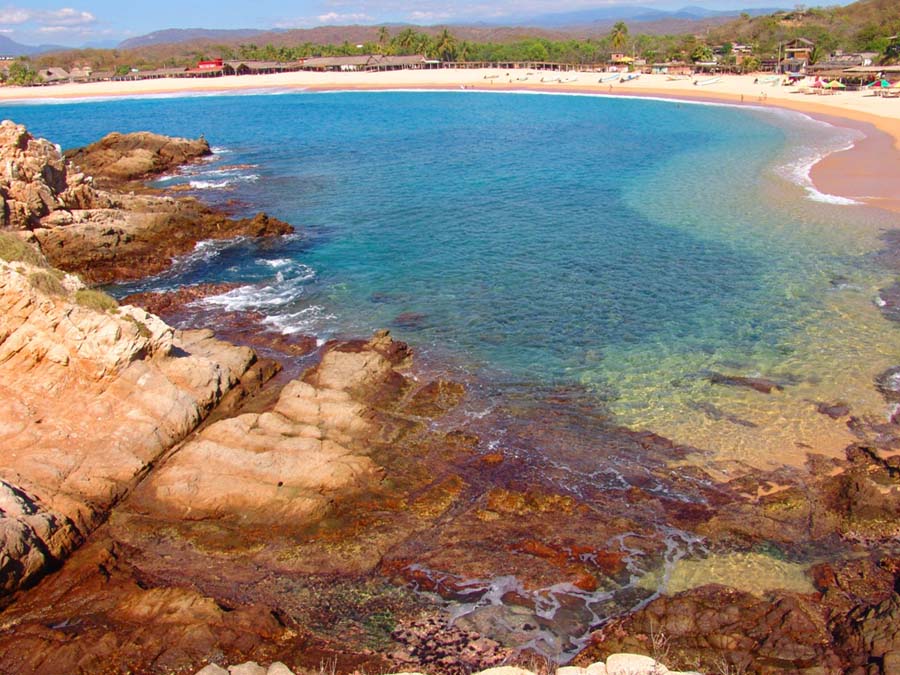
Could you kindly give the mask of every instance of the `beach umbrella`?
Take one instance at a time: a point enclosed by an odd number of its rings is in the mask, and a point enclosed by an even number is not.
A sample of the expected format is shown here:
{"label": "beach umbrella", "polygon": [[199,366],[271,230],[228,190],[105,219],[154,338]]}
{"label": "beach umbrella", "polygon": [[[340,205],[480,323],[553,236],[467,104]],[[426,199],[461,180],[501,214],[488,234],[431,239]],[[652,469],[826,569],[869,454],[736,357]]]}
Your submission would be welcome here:
{"label": "beach umbrella", "polygon": [[841,82],[837,80],[831,80],[833,81],[826,83],[825,87],[833,89],[838,88],[846,88],[846,85]]}
{"label": "beach umbrella", "polygon": [[890,86],[893,88],[900,88],[900,80],[898,80],[892,85]]}

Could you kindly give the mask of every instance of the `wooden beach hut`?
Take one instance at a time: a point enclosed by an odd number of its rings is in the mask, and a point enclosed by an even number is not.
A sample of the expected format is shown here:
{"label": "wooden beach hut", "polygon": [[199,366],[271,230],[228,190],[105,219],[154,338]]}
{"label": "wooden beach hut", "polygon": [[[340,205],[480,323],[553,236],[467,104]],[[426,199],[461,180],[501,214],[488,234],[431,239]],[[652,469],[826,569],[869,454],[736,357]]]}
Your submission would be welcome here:
{"label": "wooden beach hut", "polygon": [[41,68],[37,71],[44,84],[58,84],[69,81],[70,77],[68,71],[62,68],[55,67]]}
{"label": "wooden beach hut", "polygon": [[299,62],[285,62],[254,60],[229,60],[224,62],[222,67],[224,75],[228,76],[233,75],[249,75],[272,74],[286,72],[293,72],[298,70],[302,67]]}
{"label": "wooden beach hut", "polygon": [[372,61],[374,55],[359,55],[357,56],[314,57],[303,59],[299,62],[299,69],[307,71],[330,72],[340,72],[365,71]]}

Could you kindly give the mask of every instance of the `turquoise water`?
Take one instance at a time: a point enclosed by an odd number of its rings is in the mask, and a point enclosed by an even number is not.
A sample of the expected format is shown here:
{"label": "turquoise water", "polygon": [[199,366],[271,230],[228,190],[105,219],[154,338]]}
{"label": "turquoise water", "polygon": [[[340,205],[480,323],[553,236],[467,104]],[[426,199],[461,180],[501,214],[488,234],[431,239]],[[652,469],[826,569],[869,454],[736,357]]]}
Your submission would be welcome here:
{"label": "turquoise water", "polygon": [[[121,292],[213,280],[243,281],[248,285],[212,302],[226,308],[258,309],[275,328],[323,335],[361,335],[385,325],[424,354],[477,374],[499,388],[582,386],[615,422],[658,430],[708,448],[729,433],[735,453],[771,433],[805,434],[801,400],[832,395],[864,355],[873,368],[895,352],[897,338],[873,308],[872,297],[884,275],[866,262],[891,218],[861,207],[814,201],[803,187],[804,161],[848,143],[849,134],[794,115],[646,100],[567,96],[386,92],[219,96],[8,106],[0,112],[68,148],[91,142],[109,131],[149,130],[178,136],[205,136],[218,151],[214,161],[160,181],[160,185],[189,184],[203,198],[246,214],[262,209],[297,226],[300,235],[281,241],[204,247],[170,274],[116,290]],[[709,371],[774,377],[796,388],[776,405],[708,384]],[[695,411],[709,401],[756,426],[729,423]],[[875,406],[866,373],[845,397],[861,406]]]}

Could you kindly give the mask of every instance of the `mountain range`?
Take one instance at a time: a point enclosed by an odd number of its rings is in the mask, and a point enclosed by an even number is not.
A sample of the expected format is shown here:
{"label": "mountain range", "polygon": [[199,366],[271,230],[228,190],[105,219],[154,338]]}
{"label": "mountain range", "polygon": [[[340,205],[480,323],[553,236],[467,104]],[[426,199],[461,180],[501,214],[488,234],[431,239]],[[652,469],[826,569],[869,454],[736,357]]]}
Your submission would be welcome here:
{"label": "mountain range", "polygon": [[63,50],[69,48],[57,45],[40,45],[32,46],[19,43],[4,35],[0,35],[0,56],[31,56],[47,52]]}
{"label": "mountain range", "polygon": [[[691,5],[677,10],[664,10],[650,7],[621,4],[614,4],[584,10],[534,15],[509,15],[500,22],[459,23],[453,26],[454,31],[461,31],[463,39],[506,33],[511,26],[519,26],[512,32],[519,36],[526,27],[555,33],[571,33],[573,37],[594,36],[609,29],[616,21],[624,21],[639,25],[632,29],[651,34],[698,32],[722,23],[743,13],[755,16],[775,12],[777,8],[733,10],[715,10]],[[231,29],[177,28],[161,30],[124,40],[118,43],[107,41],[82,45],[81,48],[107,48],[130,49],[193,42],[236,44],[246,40],[281,43],[295,36],[313,42],[319,42],[319,32],[331,42],[343,31],[347,35],[335,41],[360,39],[364,34],[368,40],[372,26],[324,26],[318,28],[293,30],[275,29]],[[33,56],[47,52],[62,51],[72,48],[58,45],[24,45],[0,34],[0,56]],[[393,29],[401,29],[407,25],[391,24]]]}
{"label": "mountain range", "polygon": [[669,11],[655,8],[627,5],[608,5],[600,7],[568,12],[543,14],[534,16],[517,17],[513,20],[517,24],[547,28],[557,28],[566,27],[579,28],[591,24],[621,21],[629,21],[635,23],[656,22],[676,20],[698,21],[708,19],[737,17],[744,13],[754,16],[774,13],[781,8],[764,8],[725,10],[714,10],[696,6],[691,6]]}

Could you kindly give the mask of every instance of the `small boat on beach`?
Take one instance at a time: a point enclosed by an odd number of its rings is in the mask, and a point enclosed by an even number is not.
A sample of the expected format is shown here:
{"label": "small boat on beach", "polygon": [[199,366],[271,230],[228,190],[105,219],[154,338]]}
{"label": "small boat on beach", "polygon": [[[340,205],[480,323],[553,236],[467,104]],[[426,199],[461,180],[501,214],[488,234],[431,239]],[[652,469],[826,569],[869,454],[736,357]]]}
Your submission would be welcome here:
{"label": "small boat on beach", "polygon": [[618,73],[607,73],[599,78],[598,82],[601,83],[611,82],[619,79],[622,76]]}
{"label": "small boat on beach", "polygon": [[694,81],[694,85],[699,86],[706,86],[714,84],[720,82],[722,78],[717,76],[718,77],[713,77],[701,80]]}
{"label": "small boat on beach", "polygon": [[576,77],[569,77],[565,78],[562,78],[558,79],[559,83],[569,83],[577,81],[579,79]]}
{"label": "small boat on beach", "polygon": [[562,80],[561,79],[560,77],[551,77],[553,78],[542,77],[540,81],[543,83],[558,83]]}
{"label": "small boat on beach", "polygon": [[621,82],[626,83],[624,82],[629,82],[637,79],[640,77],[640,73],[635,73],[628,75],[621,78]]}
{"label": "small boat on beach", "polygon": [[667,75],[667,81],[677,81],[688,80],[693,79],[688,75]]}
{"label": "small boat on beach", "polygon": [[499,78],[499,74],[486,74],[485,76],[484,74],[484,79],[488,80],[489,79],[495,79]]}

